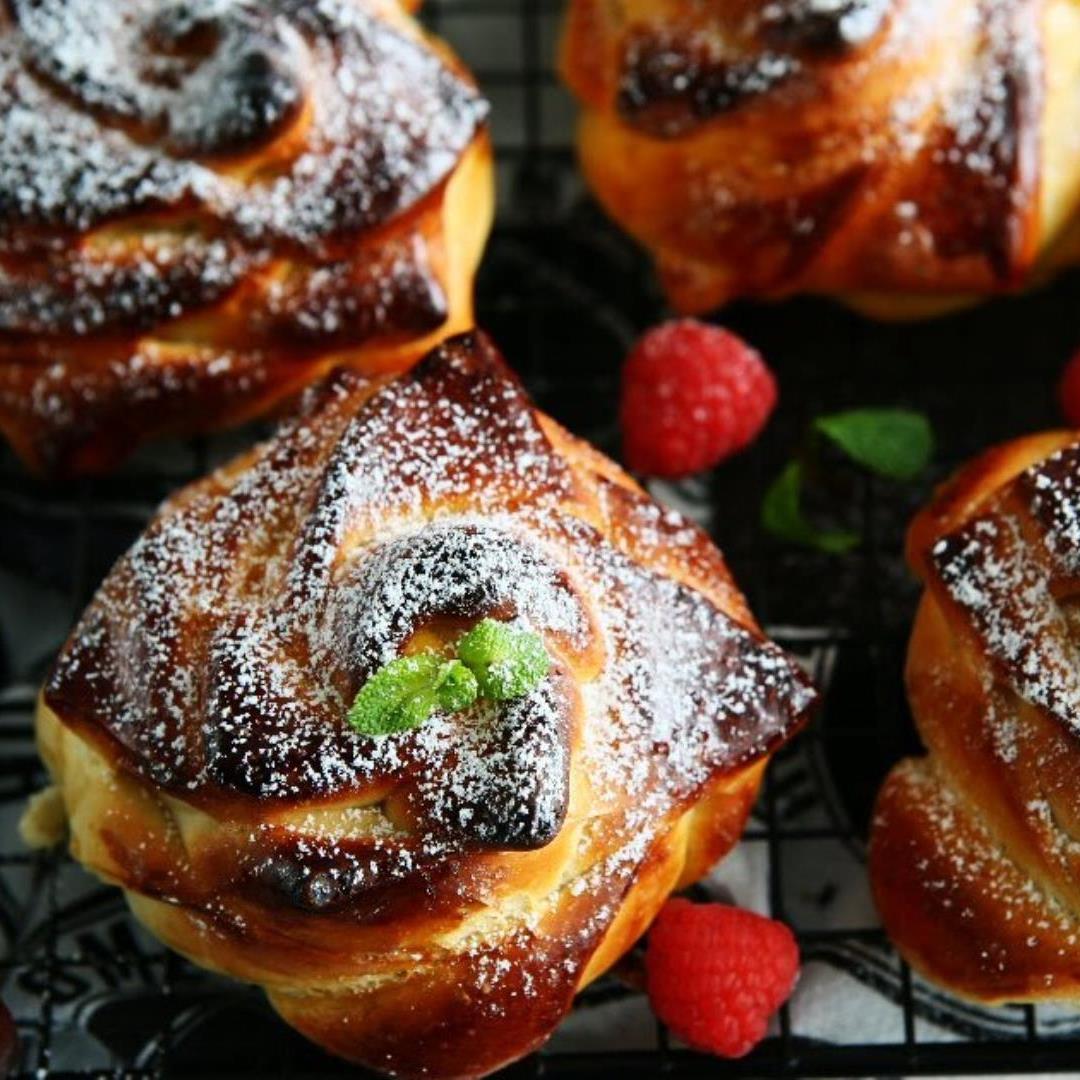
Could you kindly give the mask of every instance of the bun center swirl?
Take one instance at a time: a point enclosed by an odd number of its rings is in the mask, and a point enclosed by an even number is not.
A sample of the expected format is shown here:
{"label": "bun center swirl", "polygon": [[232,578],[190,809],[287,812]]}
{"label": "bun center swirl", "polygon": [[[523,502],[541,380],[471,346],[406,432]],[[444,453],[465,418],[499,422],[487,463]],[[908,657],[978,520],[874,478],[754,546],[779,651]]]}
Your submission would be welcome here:
{"label": "bun center swirl", "polygon": [[[596,638],[583,602],[567,577],[531,541],[509,529],[451,521],[434,523],[353,555],[351,564],[314,606],[322,611],[313,624],[303,597],[285,594],[284,604],[259,617],[241,616],[211,644],[204,774],[229,790],[265,798],[344,788],[390,800],[392,815],[417,825],[431,841],[530,848],[549,842],[561,827],[568,799],[570,733],[575,697],[564,663],[583,659]],[[559,658],[550,676],[525,698],[500,705],[481,705],[451,716],[437,716],[415,730],[380,738],[360,736],[342,721],[357,690],[380,666],[402,653],[414,635],[445,619],[470,624],[488,616],[518,620],[557,644]]]}
{"label": "bun center swirl", "polygon": [[503,620],[520,619],[536,630],[556,633],[578,658],[586,650],[590,634],[589,618],[566,573],[552,564],[537,547],[508,530],[483,523],[438,522],[378,547],[339,583],[340,597],[333,639],[345,642],[352,667],[365,678],[397,655],[409,638],[436,619],[454,619],[474,623],[488,617]]}
{"label": "bun center swirl", "polygon": [[300,109],[306,92],[301,77],[306,57],[306,45],[293,28],[266,8],[243,0],[175,0],[171,3],[103,4],[96,0],[13,0],[29,63],[61,92],[114,123],[121,123],[141,142],[159,138],[172,154],[196,156],[248,152],[272,139]]}
{"label": "bun center swirl", "polygon": [[[6,120],[0,135],[0,240],[10,230],[87,231],[125,214],[177,212],[202,232],[240,236],[248,242],[284,242],[318,252],[391,218],[425,196],[449,174],[487,111],[473,87],[370,0],[12,0],[13,19],[0,24],[0,105]],[[243,168],[221,168],[220,158],[242,159]]]}

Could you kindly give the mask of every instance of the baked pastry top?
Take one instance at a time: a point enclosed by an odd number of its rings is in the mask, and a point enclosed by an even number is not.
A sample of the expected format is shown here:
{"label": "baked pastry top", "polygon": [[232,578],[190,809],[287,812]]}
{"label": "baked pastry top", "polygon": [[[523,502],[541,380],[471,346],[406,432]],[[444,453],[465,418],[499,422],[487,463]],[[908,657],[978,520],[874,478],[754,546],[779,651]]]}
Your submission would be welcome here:
{"label": "baked pastry top", "polygon": [[441,44],[428,38],[395,0],[13,0],[0,14],[0,428],[26,460],[38,468],[74,472],[106,468],[148,435],[201,430],[253,416],[339,362],[370,371],[399,369],[426,352],[441,337],[472,325],[472,275],[490,223],[492,196],[485,105],[465,71]]}
{"label": "baked pastry top", "polygon": [[1080,657],[1077,652],[1077,587],[1080,582],[1080,442],[1074,431],[1020,439],[989,452],[960,473],[913,523],[909,539],[910,559],[927,586],[913,630],[907,669],[908,695],[928,757],[906,760],[893,770],[879,795],[870,848],[870,872],[875,897],[890,935],[913,966],[959,994],[990,1002],[1080,999]]}
{"label": "baked pastry top", "polygon": [[706,310],[740,296],[777,297],[803,291],[836,295],[879,316],[925,315],[982,295],[1023,287],[1051,268],[1080,260],[1080,3],[1072,0],[751,0],[709,5],[696,0],[572,0],[563,49],[562,70],[585,109],[580,135],[581,159],[589,182],[606,210],[652,252],[671,302],[686,312]]}
{"label": "baked pastry top", "polygon": [[[43,692],[37,731],[78,860],[126,890],[135,913],[169,944],[201,963],[261,984],[287,1021],[335,1053],[400,1076],[480,1076],[531,1050],[549,1035],[581,987],[612,964],[643,932],[670,891],[698,877],[737,840],[769,753],[801,725],[816,697],[802,670],[762,636],[717,551],[697,527],[652,502],[619,468],[534,409],[487,339],[476,333],[452,339],[396,381],[370,380],[345,369],[308,393],[303,409],[273,439],[173,497],[107,579],[64,648]],[[433,716],[417,729],[383,737],[362,736],[345,721],[351,698],[377,668],[401,654],[441,646],[486,617],[522,623],[541,636],[553,661],[549,675],[520,700]],[[27,816],[30,834],[46,815],[47,798]]]}

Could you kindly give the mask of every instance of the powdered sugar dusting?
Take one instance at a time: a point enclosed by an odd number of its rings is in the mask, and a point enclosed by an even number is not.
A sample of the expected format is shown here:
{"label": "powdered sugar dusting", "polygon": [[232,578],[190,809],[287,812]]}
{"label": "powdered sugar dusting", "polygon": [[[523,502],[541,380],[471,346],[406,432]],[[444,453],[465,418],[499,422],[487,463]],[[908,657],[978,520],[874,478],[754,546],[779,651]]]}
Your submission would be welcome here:
{"label": "powdered sugar dusting", "polygon": [[[944,783],[932,768],[908,763],[888,782],[904,789],[891,795],[912,818],[919,858],[912,867],[931,906],[925,918],[943,917],[964,927],[964,939],[973,939],[979,965],[990,976],[1008,975],[1031,968],[1033,980],[1039,966],[1045,966],[1048,986],[1055,980],[1051,970],[1057,957],[1069,959],[1080,940],[1080,923],[1013,860],[978,814]],[[1047,804],[1037,801],[1028,808],[1035,820],[1045,825],[1049,821]],[[887,833],[891,824],[888,814],[874,825]],[[1045,951],[1041,959],[1036,959],[1036,949]],[[907,933],[899,933],[902,944]]]}
{"label": "powdered sugar dusting", "polygon": [[940,290],[988,289],[1015,284],[1028,269],[1033,250],[1027,239],[1036,228],[1043,53],[1036,5],[1006,0],[979,0],[942,15],[936,4],[908,5],[914,13],[901,18],[909,24],[901,47],[918,56],[922,38],[937,39],[943,61],[953,53],[952,42],[967,43],[963,63],[940,62],[909,81],[892,106],[890,135],[874,158],[880,167],[888,164],[911,173],[914,181],[897,187],[899,197],[881,235],[893,248],[888,269],[906,285],[922,292],[928,279]]}
{"label": "powdered sugar dusting", "polygon": [[1064,448],[1024,472],[1018,480],[1028,511],[1042,529],[1042,543],[1054,573],[1069,578],[1080,576],[1080,446],[1075,445]]}
{"label": "powdered sugar dusting", "polygon": [[1077,675],[1078,659],[1070,638],[1067,622],[1051,591],[1049,575],[1021,537],[1017,523],[1008,517],[984,515],[934,547],[933,560],[946,590],[970,618],[977,633],[1018,693],[1025,699],[1044,708],[1080,734],[1080,679]]}
{"label": "powdered sugar dusting", "polygon": [[958,531],[938,541],[931,554],[935,570],[952,600],[959,606],[1007,682],[1025,700],[1046,710],[1073,732],[1080,735],[1080,658],[1077,654],[1068,615],[1057,599],[1062,581],[1074,577],[1080,564],[1080,447],[1070,446],[1029,468],[995,497],[987,509]]}

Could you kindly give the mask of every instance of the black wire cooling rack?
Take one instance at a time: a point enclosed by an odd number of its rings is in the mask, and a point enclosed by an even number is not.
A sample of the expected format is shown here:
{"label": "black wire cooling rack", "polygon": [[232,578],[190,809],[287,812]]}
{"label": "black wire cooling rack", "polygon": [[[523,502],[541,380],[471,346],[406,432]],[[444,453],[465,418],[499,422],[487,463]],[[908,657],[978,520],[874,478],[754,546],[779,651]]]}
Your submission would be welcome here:
{"label": "black wire cooling rack", "polygon": [[[926,324],[882,327],[825,302],[800,300],[779,308],[738,306],[722,318],[764,352],[780,378],[782,405],[761,442],[705,480],[655,490],[709,525],[761,619],[780,640],[809,659],[829,694],[815,726],[774,760],[742,850],[768,883],[766,906],[799,934],[809,990],[781,1012],[775,1033],[749,1057],[736,1063],[701,1057],[674,1046],[624,984],[610,977],[589,991],[549,1049],[506,1072],[513,1077],[758,1077],[972,1075],[1080,1071],[1080,1020],[1042,1008],[983,1009],[958,1002],[922,983],[893,953],[865,900],[862,851],[873,795],[890,764],[917,747],[901,687],[903,652],[917,591],[900,558],[904,524],[948,468],[993,442],[1056,423],[1052,386],[1067,356],[1080,344],[1080,276],[1074,275],[1037,294]],[[111,478],[51,488],[30,480],[7,452],[0,458],[0,992],[15,1016],[21,1043],[14,1063],[17,1076],[326,1076],[358,1073],[320,1053],[276,1020],[257,993],[197,970],[153,941],[128,917],[116,891],[95,883],[65,856],[23,851],[15,830],[19,807],[44,779],[32,747],[31,718],[35,688],[68,628],[114,560],[137,535],[158,501],[255,437],[251,429],[206,440],[152,447]],[[544,409],[611,452],[617,452],[615,413],[618,367],[630,340],[665,313],[642,256],[604,220],[582,191],[571,149],[573,105],[557,81],[553,65],[561,3],[551,0],[430,0],[425,16],[473,66],[493,103],[501,191],[499,221],[479,283],[479,313]],[[842,493],[848,516],[865,538],[859,550],[841,558],[784,548],[761,533],[757,512],[763,488],[802,443],[809,419],[823,412],[870,404],[912,406],[929,414],[940,446],[932,476],[905,487],[853,476]],[[602,1038],[604,1010],[628,1007],[637,1024]]]}

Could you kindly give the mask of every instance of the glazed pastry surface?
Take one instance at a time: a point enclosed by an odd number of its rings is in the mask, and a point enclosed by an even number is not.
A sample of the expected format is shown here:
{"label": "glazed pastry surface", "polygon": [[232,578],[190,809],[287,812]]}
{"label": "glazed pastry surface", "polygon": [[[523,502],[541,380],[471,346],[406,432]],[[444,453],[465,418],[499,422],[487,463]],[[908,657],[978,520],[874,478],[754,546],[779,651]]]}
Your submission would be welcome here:
{"label": "glazed pastry surface", "polygon": [[472,277],[491,217],[491,171],[483,102],[465,71],[440,43],[425,37],[396,0],[12,0],[0,16],[0,428],[30,465],[51,471],[80,472],[106,469],[148,436],[202,430],[254,416],[340,362],[368,372],[403,368],[444,336],[472,325]]}
{"label": "glazed pastry surface", "polygon": [[[275,438],[169,500],[141,539],[113,570],[67,643],[44,690],[38,721],[40,745],[69,819],[72,851],[89,868],[124,887],[135,913],[167,943],[199,962],[262,985],[286,1020],[335,1053],[402,1076],[472,1076],[487,1073],[540,1044],[568,1009],[576,990],[611,965],[643,932],[670,891],[699,877],[738,838],[768,754],[803,722],[816,697],[802,670],[760,634],[718,551],[697,527],[653,502],[617,467],[534,409],[487,339],[472,334],[451,340],[396,381],[372,381],[345,369],[308,394],[303,410]],[[541,635],[554,662],[549,676],[520,701],[433,717],[413,731],[374,739],[357,734],[344,720],[350,701],[373,671],[397,655],[444,644],[483,617],[518,621]]]}
{"label": "glazed pastry surface", "polygon": [[1080,579],[1080,442],[1074,431],[1024,438],[987,453],[959,475],[914,522],[909,539],[909,557],[927,585],[912,635],[907,670],[908,695],[928,756],[903,762],[892,771],[879,796],[869,850],[873,893],[890,935],[914,967],[961,995],[989,1002],[1080,999],[1080,770],[1080,664],[1077,652],[1077,583]]}
{"label": "glazed pastry surface", "polygon": [[719,5],[693,0],[573,0],[563,45],[563,73],[584,106],[579,152],[590,184],[607,211],[652,252],[669,299],[684,312],[704,311],[741,296],[773,297],[811,291],[838,296],[878,316],[897,317],[931,314],[987,294],[1023,288],[1056,267],[1080,260],[1080,4],[1075,0],[743,0]]}

